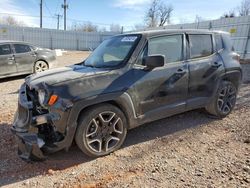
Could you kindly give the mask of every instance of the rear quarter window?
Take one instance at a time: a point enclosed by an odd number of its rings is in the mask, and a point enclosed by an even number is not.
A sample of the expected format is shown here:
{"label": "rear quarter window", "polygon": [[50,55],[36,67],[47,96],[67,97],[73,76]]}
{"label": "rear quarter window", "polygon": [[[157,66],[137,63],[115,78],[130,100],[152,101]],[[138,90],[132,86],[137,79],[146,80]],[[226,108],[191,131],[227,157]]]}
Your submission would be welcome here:
{"label": "rear quarter window", "polygon": [[223,34],[222,36],[223,42],[225,49],[226,49],[230,51],[234,51],[234,47],[230,36],[229,34]]}
{"label": "rear quarter window", "polygon": [[216,50],[218,51],[224,48],[223,43],[223,42],[222,38],[220,34],[216,34],[214,35],[216,46]]}
{"label": "rear quarter window", "polygon": [[196,58],[205,57],[211,55],[213,53],[212,36],[213,35],[207,34],[191,34],[189,35],[190,49],[190,57],[192,58]]}
{"label": "rear quarter window", "polygon": [[0,45],[0,55],[7,55],[11,54],[11,49],[9,44],[3,44],[5,45]]}

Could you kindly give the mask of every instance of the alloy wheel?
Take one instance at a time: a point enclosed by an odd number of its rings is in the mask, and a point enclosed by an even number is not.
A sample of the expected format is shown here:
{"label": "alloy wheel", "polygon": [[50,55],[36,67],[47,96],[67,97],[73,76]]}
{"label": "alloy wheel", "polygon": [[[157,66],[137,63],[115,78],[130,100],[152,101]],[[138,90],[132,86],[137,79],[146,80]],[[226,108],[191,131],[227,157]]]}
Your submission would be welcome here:
{"label": "alloy wheel", "polygon": [[230,113],[230,112],[234,106],[236,101],[236,88],[232,85],[227,85],[223,87],[220,92],[219,95],[217,102],[217,106],[219,111],[224,114],[226,114]]}
{"label": "alloy wheel", "polygon": [[99,113],[97,116],[90,121],[87,127],[86,135],[85,136],[86,142],[88,146],[93,152],[100,153],[107,153],[113,149],[119,144],[123,137],[124,132],[123,123],[120,117],[115,113],[110,111],[106,111],[106,112]]}
{"label": "alloy wheel", "polygon": [[48,70],[48,66],[46,62],[40,61],[38,61],[35,66],[35,72],[42,72]]}

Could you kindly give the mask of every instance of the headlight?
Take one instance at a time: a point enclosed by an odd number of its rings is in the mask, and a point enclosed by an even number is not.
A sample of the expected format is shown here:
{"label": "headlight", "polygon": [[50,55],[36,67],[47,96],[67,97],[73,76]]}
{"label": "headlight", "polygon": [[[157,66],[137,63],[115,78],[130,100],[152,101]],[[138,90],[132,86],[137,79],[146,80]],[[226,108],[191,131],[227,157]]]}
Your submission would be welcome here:
{"label": "headlight", "polygon": [[38,98],[40,105],[44,106],[46,95],[45,90],[38,90]]}

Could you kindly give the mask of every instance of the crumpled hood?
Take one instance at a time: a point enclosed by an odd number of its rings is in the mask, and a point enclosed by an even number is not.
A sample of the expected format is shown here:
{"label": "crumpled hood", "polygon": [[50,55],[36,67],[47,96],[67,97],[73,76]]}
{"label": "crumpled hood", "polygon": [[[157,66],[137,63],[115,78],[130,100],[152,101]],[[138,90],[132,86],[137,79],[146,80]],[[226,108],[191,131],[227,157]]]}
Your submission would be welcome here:
{"label": "crumpled hood", "polygon": [[44,83],[48,84],[49,85],[53,85],[58,84],[62,82],[69,81],[81,78],[92,76],[99,74],[103,74],[109,72],[108,70],[94,68],[82,66],[83,65],[71,65],[73,66],[69,66],[60,68],[53,69],[39,73],[34,74],[27,77],[25,81],[30,87],[34,87],[39,84]]}

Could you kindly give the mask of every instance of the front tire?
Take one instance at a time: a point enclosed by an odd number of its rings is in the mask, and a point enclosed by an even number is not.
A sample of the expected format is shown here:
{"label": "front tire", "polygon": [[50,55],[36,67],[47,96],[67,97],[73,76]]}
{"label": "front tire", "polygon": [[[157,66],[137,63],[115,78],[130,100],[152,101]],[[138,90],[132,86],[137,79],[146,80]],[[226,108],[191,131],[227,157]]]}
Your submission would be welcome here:
{"label": "front tire", "polygon": [[211,102],[207,105],[206,110],[208,113],[218,118],[223,118],[230,114],[234,107],[235,107],[237,94],[237,89],[233,83],[229,81],[222,81],[220,84],[218,89],[214,97]]}
{"label": "front tire", "polygon": [[120,148],[124,141],[126,137],[127,131],[127,122],[126,118],[121,110],[115,106],[108,104],[101,104],[103,105],[98,105],[91,108],[81,115],[80,120],[75,137],[75,140],[79,148],[87,155],[93,157],[97,157],[104,156]]}

